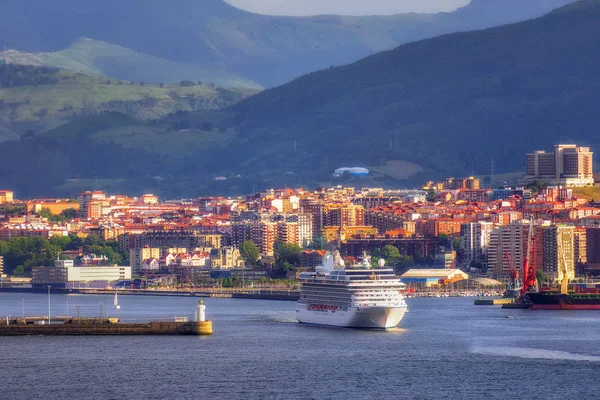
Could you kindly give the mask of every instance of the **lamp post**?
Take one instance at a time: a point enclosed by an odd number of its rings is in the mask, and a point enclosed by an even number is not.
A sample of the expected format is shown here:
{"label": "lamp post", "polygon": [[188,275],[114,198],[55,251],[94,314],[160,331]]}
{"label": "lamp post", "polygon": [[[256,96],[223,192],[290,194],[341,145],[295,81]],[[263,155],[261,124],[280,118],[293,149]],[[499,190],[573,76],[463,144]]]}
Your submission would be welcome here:
{"label": "lamp post", "polygon": [[51,285],[48,285],[48,319],[48,324],[52,323],[51,322],[51,312],[50,291]]}
{"label": "lamp post", "polygon": [[25,318],[24,309],[24,296],[22,296],[22,316],[23,320]]}

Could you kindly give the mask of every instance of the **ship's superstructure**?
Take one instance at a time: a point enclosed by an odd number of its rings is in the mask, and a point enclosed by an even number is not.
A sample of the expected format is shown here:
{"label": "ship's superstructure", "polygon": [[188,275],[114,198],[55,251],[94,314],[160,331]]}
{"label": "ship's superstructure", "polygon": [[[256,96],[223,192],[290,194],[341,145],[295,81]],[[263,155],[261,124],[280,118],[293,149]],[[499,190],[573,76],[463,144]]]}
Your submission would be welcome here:
{"label": "ship's superstructure", "polygon": [[371,268],[369,257],[365,256],[361,265],[345,268],[343,261],[338,254],[327,253],[324,259],[323,265],[316,268],[315,272],[305,272],[300,275],[302,286],[300,297],[297,303],[296,312],[298,321],[302,323],[355,328],[387,329],[397,326],[407,310],[407,306],[401,291],[406,287],[395,274],[393,269],[384,267],[384,263],[381,259],[379,263],[380,268]]}

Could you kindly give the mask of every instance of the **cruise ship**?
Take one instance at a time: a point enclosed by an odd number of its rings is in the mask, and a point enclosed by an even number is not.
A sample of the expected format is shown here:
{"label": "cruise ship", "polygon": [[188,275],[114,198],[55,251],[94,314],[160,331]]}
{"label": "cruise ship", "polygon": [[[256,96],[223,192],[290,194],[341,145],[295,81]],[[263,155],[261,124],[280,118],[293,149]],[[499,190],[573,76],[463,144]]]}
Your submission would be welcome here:
{"label": "cruise ship", "polygon": [[302,285],[300,296],[296,306],[296,316],[300,323],[340,327],[378,329],[387,329],[395,327],[399,324],[407,310],[407,306],[404,297],[400,291],[405,289],[405,285],[396,276],[392,268],[384,268],[385,260],[380,260],[378,269],[372,269],[370,257],[364,255],[362,264],[346,269],[343,261],[337,252],[335,254],[329,253],[325,255],[323,265],[317,267],[315,272],[302,272],[299,278]]}

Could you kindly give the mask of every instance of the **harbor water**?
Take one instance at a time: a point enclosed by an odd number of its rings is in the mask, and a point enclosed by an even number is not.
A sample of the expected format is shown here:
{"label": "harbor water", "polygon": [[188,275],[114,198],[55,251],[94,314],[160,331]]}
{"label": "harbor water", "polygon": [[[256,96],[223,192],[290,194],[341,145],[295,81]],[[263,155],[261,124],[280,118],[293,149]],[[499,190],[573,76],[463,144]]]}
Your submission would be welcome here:
{"label": "harbor water", "polygon": [[[295,302],[228,299],[206,299],[207,317],[213,321],[214,336],[194,337],[118,336],[0,337],[0,351],[3,361],[3,388],[0,399],[63,399],[67,398],[138,399],[444,399],[506,399],[510,398],[547,399],[592,397],[598,387],[597,378],[600,373],[600,313],[593,311],[557,311],[503,310],[499,307],[473,306],[473,298],[420,298],[407,300],[409,309],[399,328],[388,331],[372,331],[304,326],[295,321]],[[119,317],[125,322],[144,322],[184,316],[192,318],[198,298],[181,297],[119,296]],[[104,316],[116,316],[111,296],[51,294],[50,303],[52,316],[68,314],[83,317],[99,316],[101,302]],[[43,294],[0,293],[0,316],[20,317],[24,310],[26,315],[48,315],[48,297]]]}

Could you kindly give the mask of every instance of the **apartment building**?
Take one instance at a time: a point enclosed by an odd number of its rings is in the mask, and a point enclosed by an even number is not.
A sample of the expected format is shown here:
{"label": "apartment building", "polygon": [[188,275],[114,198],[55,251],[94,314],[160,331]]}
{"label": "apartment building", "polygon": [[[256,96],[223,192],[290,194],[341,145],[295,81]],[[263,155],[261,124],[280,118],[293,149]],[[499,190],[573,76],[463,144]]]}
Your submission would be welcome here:
{"label": "apartment building", "polygon": [[102,210],[103,206],[107,206],[106,197],[105,193],[101,191],[87,191],[80,194],[78,198],[79,204],[79,210],[81,218],[99,218],[102,214]]}
{"label": "apartment building", "polygon": [[490,232],[488,251],[488,271],[492,272],[496,275],[505,277],[509,275],[510,267],[514,268],[519,271],[522,277],[523,271],[523,265],[524,261],[527,256],[527,244],[529,232],[529,224],[519,221],[503,226],[497,227]]}
{"label": "apartment building", "polygon": [[543,236],[543,257],[544,271],[548,276],[562,280],[563,274],[563,269],[566,267],[569,279],[575,279],[575,241],[574,236],[575,227],[571,226],[561,226],[553,225],[544,227],[541,229]]}
{"label": "apartment building", "polygon": [[246,212],[244,213],[232,213],[231,220],[231,242],[234,247],[238,248],[244,241],[249,240],[253,241],[258,247],[260,252],[267,255],[273,255],[275,241],[280,241],[284,243],[292,243],[297,244],[301,247],[305,247],[312,242],[313,234],[313,222],[312,215],[307,213],[296,213],[295,214]]}
{"label": "apartment building", "polygon": [[159,248],[143,247],[145,248],[130,248],[130,265],[133,274],[139,274],[143,268],[143,264],[145,260],[154,259],[159,260],[161,256],[161,249]]}
{"label": "apartment building", "polygon": [[461,224],[460,233],[461,267],[468,268],[472,262],[479,262],[485,267],[487,263],[488,248],[490,243],[490,234],[494,228],[494,224],[490,222],[471,222]]}
{"label": "apartment building", "polygon": [[389,231],[393,231],[398,229],[402,229],[411,233],[412,234],[416,234],[416,222],[412,219],[415,215],[406,211],[398,209],[388,208],[390,209],[377,209],[367,210],[365,213],[365,225],[375,227],[378,231],[378,233],[383,234]]}
{"label": "apartment building", "polygon": [[139,234],[132,234],[128,235],[130,249],[141,249],[145,247],[156,248],[182,248],[186,249],[190,252],[197,248],[220,248],[222,244],[222,236],[218,234],[203,233],[194,230],[179,229],[173,230],[150,231]]}

